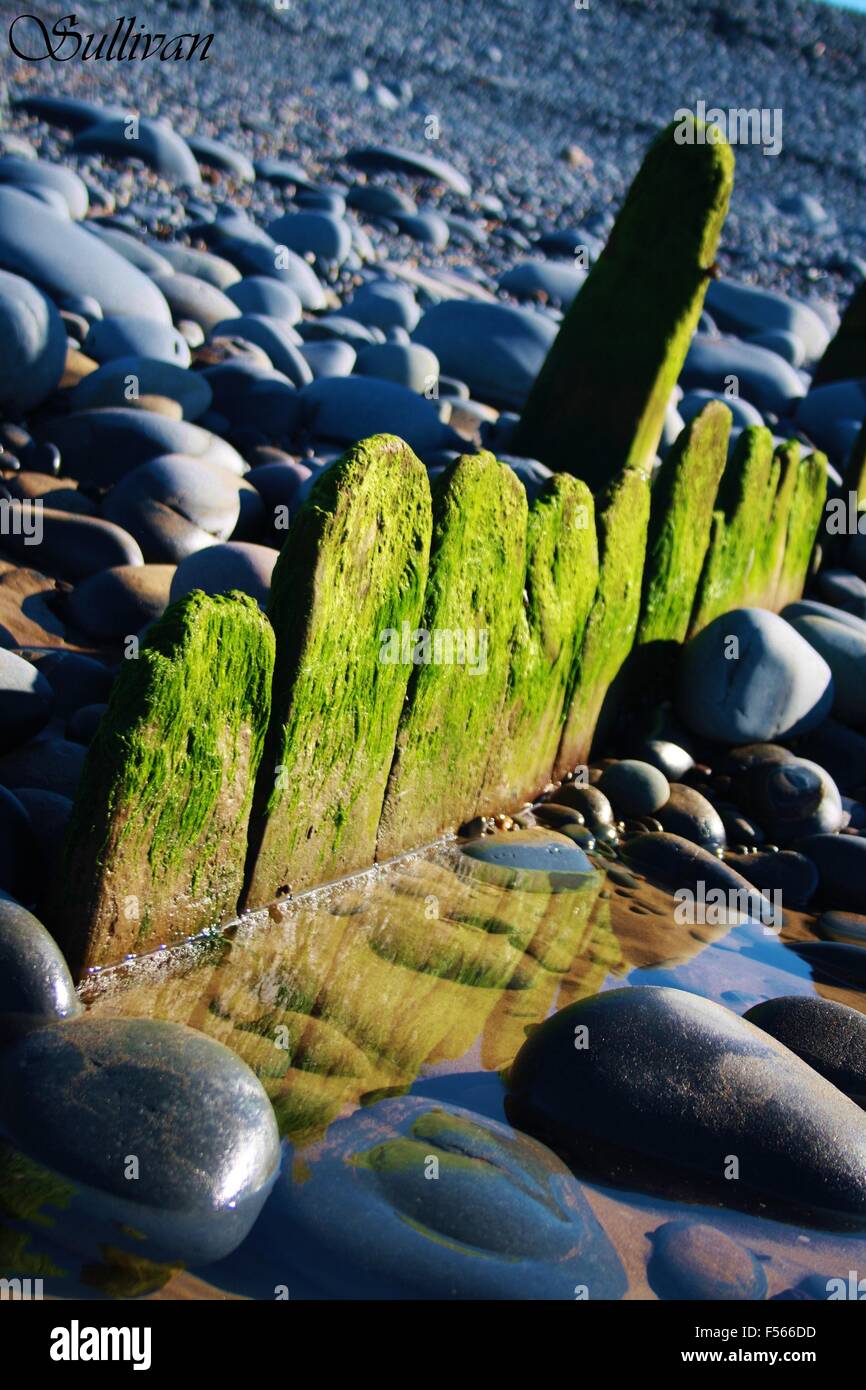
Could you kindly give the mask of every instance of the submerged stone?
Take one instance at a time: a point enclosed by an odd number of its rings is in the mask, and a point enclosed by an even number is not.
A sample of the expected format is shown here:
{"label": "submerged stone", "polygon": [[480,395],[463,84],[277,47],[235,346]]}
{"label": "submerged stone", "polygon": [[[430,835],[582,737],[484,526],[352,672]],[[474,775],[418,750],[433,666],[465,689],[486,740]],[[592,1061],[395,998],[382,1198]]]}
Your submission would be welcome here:
{"label": "submerged stone", "polygon": [[768,1291],[766,1273],[755,1255],[715,1227],[683,1219],[665,1223],[651,1234],[652,1254],[648,1267],[649,1283],[660,1298],[679,1300],[762,1300]]}
{"label": "submerged stone", "polygon": [[734,156],[727,143],[678,142],[676,126],[670,125],[654,140],[632,185],[606,245],[562,323],[561,329],[525,405],[514,446],[554,468],[578,473],[595,490],[625,468],[650,468],[661,434],[666,410],[699,318],[733,184]]}
{"label": "submerged stone", "polygon": [[137,658],[123,662],[105,713],[89,749],[66,839],[63,880],[54,897],[51,920],[75,973],[153,948],[223,922],[234,912],[242,883],[246,834],[253,787],[268,719],[274,644],[273,631],[254,600],[241,594],[210,596],[195,591],[172,605],[149,632]]}
{"label": "submerged stone", "polygon": [[275,1271],[296,1270],[298,1279],[328,1297],[382,1299],[620,1299],[627,1288],[626,1273],[579,1185],[559,1159],[538,1143],[503,1124],[452,1105],[413,1096],[383,1101],[333,1125],[324,1141],[311,1149],[280,1179],[253,1239],[258,1260],[266,1258]]}
{"label": "submerged stone", "polygon": [[507,686],[512,646],[519,618],[524,584],[527,511],[525,490],[510,468],[487,453],[459,458],[434,484],[433,543],[421,625],[428,638],[419,645],[408,686],[408,701],[400,724],[378,838],[377,859],[386,859],[407,848],[429,842],[473,818],[485,796],[485,779],[495,744]]}
{"label": "submerged stone", "polygon": [[[279,639],[272,720],[257,787],[251,838],[246,906],[265,904],[291,887],[294,891],[370,865],[374,857],[376,834],[411,666],[411,650],[404,655],[404,632],[415,631],[421,614],[430,543],[431,511],[426,471],[406,444],[392,436],[377,436],[357,444],[321,476],[294,521],[273,574],[269,613]],[[412,845],[422,841],[411,824],[406,826]]]}
{"label": "submerged stone", "polygon": [[[830,1217],[866,1222],[866,1116],[855,1104],[772,1037],[717,1004],[678,989],[643,987],[609,991],[571,1005],[543,1023],[524,1044],[512,1068],[510,1114],[522,1128],[548,1142],[584,1169],[610,1151],[633,1156],[636,1181],[641,1181],[641,1162],[697,1173],[712,1182],[730,1202],[742,1190]],[[732,1155],[738,1159],[739,1181],[726,1181]],[[588,1045],[575,1046],[581,1029],[587,1030]]]}

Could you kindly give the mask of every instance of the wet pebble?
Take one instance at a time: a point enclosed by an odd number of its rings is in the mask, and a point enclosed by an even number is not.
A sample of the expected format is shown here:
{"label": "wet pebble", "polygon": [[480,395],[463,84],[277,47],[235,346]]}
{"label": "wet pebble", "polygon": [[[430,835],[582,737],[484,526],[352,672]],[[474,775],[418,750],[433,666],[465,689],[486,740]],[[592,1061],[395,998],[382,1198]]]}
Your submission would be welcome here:
{"label": "wet pebble", "polygon": [[796,995],[769,1000],[750,1009],[743,1017],[777,1039],[845,1094],[866,1104],[866,1016],[844,1004],[818,997]]}
{"label": "wet pebble", "polygon": [[0,899],[0,1016],[21,1015],[44,1020],[70,1018],[80,1013],[82,1009],[62,953],[46,928],[28,911],[17,903]]}
{"label": "wet pebble", "polygon": [[597,788],[608,798],[617,814],[622,817],[640,817],[657,813],[669,800],[671,789],[666,777],[654,765],[633,759],[623,759],[606,767]]}
{"label": "wet pebble", "polygon": [[[275,1178],[279,1159],[278,1131],[268,1096],[250,1069],[222,1044],[180,1024],[151,1020],[84,1017],[30,1033],[0,1055],[0,1119],[14,1144],[74,1185],[96,1218],[134,1228],[149,1238],[138,1247],[144,1257],[173,1257],[194,1265],[221,1258],[241,1242],[257,1217]],[[137,1181],[128,1181],[129,1154],[137,1158]]]}
{"label": "wet pebble", "polygon": [[767,1295],[767,1280],[765,1271],[755,1255],[723,1232],[707,1224],[685,1220],[675,1220],[662,1225],[651,1234],[652,1253],[648,1267],[648,1277],[652,1288],[661,1299],[730,1301],[735,1300],[763,1300]]}

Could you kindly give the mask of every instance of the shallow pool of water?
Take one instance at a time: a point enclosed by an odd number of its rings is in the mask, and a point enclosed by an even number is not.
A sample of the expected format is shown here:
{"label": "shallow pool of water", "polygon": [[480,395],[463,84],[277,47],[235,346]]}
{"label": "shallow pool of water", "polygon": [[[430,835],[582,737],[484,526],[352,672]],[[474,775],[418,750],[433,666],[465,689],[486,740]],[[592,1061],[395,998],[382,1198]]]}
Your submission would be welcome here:
{"label": "shallow pool of water", "polygon": [[[272,1100],[286,1144],[286,1161],[298,1162],[336,1120],[387,1095],[411,1092],[506,1121],[504,1074],[530,1031],[553,1012],[585,996],[625,985],[664,984],[693,991],[741,1014],[761,1000],[782,994],[817,993],[866,1012],[866,995],[812,980],[808,966],[785,943],[813,937],[811,917],[788,913],[780,937],[753,923],[715,926],[677,924],[672,897],[616,862],[599,857],[582,887],[555,893],[497,886],[467,871],[468,860],[453,843],[428,850],[243,920],[222,934],[91,977],[83,993],[93,1013],[171,1019],[201,1030],[234,1050],[256,1072]],[[654,1298],[646,1273],[652,1231],[663,1222],[685,1213],[729,1233],[754,1252],[766,1268],[770,1298],[813,1274],[836,1278],[866,1267],[866,1236],[822,1230],[819,1222],[770,1211],[757,1201],[743,1209],[726,1208],[676,1175],[646,1181],[638,1170],[581,1174],[588,1200],[626,1267],[629,1299]],[[47,1293],[79,1297],[149,1293],[164,1297],[239,1296],[274,1298],[273,1272],[258,1261],[253,1237],[225,1260],[201,1270],[179,1271],[125,1254],[108,1239],[100,1244],[101,1258],[82,1257],[80,1231],[49,1194],[34,1210],[6,1208],[2,1239],[6,1249],[40,1262]],[[291,1297],[315,1296],[320,1289],[301,1272],[293,1275]],[[0,1161],[14,1177],[15,1156],[6,1150]]]}

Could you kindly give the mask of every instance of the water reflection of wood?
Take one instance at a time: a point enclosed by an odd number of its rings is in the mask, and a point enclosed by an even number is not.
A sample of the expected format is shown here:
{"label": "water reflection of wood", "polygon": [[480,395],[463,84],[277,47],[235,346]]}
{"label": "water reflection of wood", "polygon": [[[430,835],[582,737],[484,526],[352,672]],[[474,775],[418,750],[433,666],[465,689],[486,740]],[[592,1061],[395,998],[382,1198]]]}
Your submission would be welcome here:
{"label": "water reflection of wood", "polygon": [[115,989],[103,988],[93,1004],[95,1012],[165,1018],[186,1022],[227,1044],[253,1068],[272,1097],[283,1132],[297,1139],[318,1136],[337,1115],[355,1106],[372,1093],[408,1087],[423,1068],[475,1055],[469,1066],[499,1071],[510,1064],[528,1032],[551,1012],[599,990],[609,975],[621,978],[636,967],[681,965],[728,931],[727,927],[676,925],[670,895],[616,866],[587,878],[585,887],[557,893],[500,887],[466,871],[470,862],[454,845],[442,846],[286,905],[275,922],[257,915],[242,922],[220,948],[180,965],[168,958],[135,966]]}
{"label": "water reflection of wood", "polygon": [[390,869],[289,906],[278,926],[241,925],[219,956],[175,974],[155,968],[95,1001],[96,1012],[169,1018],[186,1022],[231,1046],[256,1071],[273,1100],[283,1131],[297,1138],[321,1133],[330,1121],[372,1091],[407,1088],[425,1065],[462,1058],[481,1038],[482,1066],[493,1070],[509,1064],[530,1028],[553,1009],[596,991],[621,960],[606,901],[599,901],[603,875],[589,876],[585,888],[557,893],[505,889],[456,872],[461,860],[455,848],[444,848],[403,861]]}

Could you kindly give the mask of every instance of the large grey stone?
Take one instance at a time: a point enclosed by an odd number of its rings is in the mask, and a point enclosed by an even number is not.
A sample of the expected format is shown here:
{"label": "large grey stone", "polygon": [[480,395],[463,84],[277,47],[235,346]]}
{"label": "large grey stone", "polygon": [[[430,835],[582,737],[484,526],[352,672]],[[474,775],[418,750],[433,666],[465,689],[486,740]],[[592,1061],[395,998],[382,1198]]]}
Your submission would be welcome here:
{"label": "large grey stone", "polygon": [[687,644],[682,656],[677,684],[677,710],[684,723],[695,733],[720,742],[739,744],[790,736],[816,727],[829,712],[833,697],[832,675],[826,661],[782,617],[764,610],[742,608],[720,615]]}

